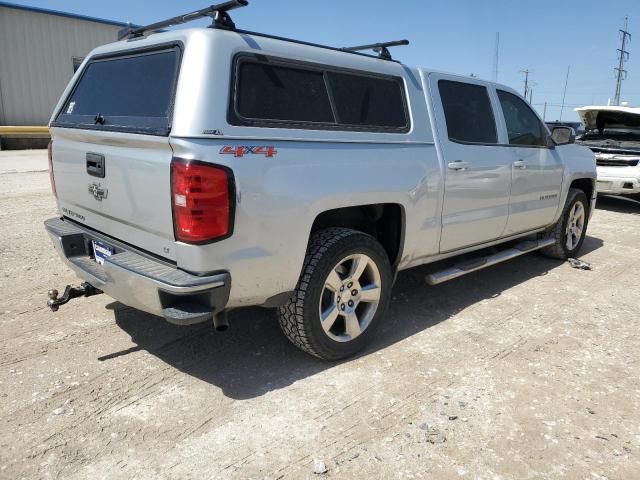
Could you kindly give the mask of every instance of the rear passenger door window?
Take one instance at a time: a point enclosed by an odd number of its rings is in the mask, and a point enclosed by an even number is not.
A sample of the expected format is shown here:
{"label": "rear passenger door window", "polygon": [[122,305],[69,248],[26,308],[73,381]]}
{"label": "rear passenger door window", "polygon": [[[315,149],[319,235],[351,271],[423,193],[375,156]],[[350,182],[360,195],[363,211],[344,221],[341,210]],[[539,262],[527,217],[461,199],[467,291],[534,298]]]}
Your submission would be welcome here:
{"label": "rear passenger door window", "polygon": [[399,77],[366,72],[346,71],[333,67],[261,56],[252,56],[244,54],[238,57],[236,61],[232,100],[229,110],[229,121],[232,125],[329,130],[388,132],[404,133],[409,131],[409,119],[403,80]]}
{"label": "rear passenger door window", "polygon": [[497,144],[497,133],[495,120],[488,92],[485,86],[446,80],[439,80],[438,87],[444,111],[449,140],[456,142],[479,144]]}
{"label": "rear passenger door window", "polygon": [[515,95],[505,91],[497,90],[498,97],[500,102],[503,113],[508,135],[509,145],[528,146],[546,146],[546,130],[542,123],[530,107],[521,99]]}

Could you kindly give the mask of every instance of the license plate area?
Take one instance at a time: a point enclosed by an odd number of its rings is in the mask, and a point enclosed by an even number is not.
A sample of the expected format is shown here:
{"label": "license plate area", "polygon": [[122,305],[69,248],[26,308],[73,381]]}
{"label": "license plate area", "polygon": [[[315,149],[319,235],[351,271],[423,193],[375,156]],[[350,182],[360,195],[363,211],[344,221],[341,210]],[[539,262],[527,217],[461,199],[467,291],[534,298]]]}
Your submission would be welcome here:
{"label": "license plate area", "polygon": [[115,253],[115,249],[109,245],[103,242],[96,240],[91,240],[93,255],[94,260],[99,264],[104,264],[104,260],[109,257]]}

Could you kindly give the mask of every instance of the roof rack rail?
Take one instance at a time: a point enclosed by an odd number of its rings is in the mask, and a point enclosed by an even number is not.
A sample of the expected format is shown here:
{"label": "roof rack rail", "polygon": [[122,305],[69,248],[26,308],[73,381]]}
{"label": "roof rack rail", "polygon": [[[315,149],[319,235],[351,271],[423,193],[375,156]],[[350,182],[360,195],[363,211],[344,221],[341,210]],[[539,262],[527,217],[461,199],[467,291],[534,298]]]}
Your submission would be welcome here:
{"label": "roof rack rail", "polygon": [[409,41],[405,39],[401,40],[371,44],[352,47],[346,47],[341,49],[345,51],[355,52],[365,50],[372,50],[378,53],[379,58],[387,60],[392,60],[392,57],[388,49],[389,47],[409,45]]}
{"label": "roof rack rail", "polygon": [[163,28],[185,23],[205,17],[212,17],[212,22],[211,27],[233,30],[235,29],[235,25],[228,13],[230,10],[248,5],[248,0],[230,0],[219,4],[215,4],[203,9],[198,10],[162,21],[141,27],[133,28],[129,26],[122,29],[118,32],[118,40],[140,37],[146,32],[159,30]]}

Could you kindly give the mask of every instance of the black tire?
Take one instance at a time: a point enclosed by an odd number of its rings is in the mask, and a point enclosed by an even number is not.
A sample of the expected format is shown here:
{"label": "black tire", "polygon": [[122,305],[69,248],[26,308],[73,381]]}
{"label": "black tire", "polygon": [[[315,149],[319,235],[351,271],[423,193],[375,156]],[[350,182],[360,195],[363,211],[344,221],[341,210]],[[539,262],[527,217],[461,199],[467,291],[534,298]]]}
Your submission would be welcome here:
{"label": "black tire", "polygon": [[[550,257],[564,260],[575,257],[581,248],[585,238],[588,224],[589,214],[589,203],[585,194],[582,190],[571,188],[567,197],[567,200],[561,216],[557,223],[545,233],[545,238],[551,238],[555,240],[554,244],[541,250],[543,254]],[[584,209],[584,222],[580,239],[573,248],[569,249],[567,243],[567,226],[571,212],[577,202],[581,202]]]}
{"label": "black tire", "polygon": [[[287,303],[279,307],[279,323],[284,333],[292,343],[305,352],[325,360],[337,360],[351,356],[365,347],[373,337],[388,305],[392,286],[392,271],[388,257],[384,249],[375,238],[362,232],[346,228],[329,228],[313,233],[305,258],[301,275],[294,294]],[[361,334],[347,341],[336,341],[327,334],[321,325],[320,307],[325,290],[325,282],[330,273],[341,261],[351,255],[365,255],[375,263],[381,283],[377,308]]]}

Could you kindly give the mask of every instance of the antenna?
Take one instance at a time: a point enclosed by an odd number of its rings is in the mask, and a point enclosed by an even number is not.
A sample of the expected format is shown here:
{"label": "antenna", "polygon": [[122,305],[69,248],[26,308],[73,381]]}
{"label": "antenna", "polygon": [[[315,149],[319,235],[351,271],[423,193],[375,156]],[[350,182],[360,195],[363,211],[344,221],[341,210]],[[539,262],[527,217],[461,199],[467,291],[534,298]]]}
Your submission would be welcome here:
{"label": "antenna", "polygon": [[213,19],[211,27],[233,30],[236,27],[228,13],[230,10],[248,5],[248,0],[230,0],[223,3],[215,4],[203,9],[174,17],[145,26],[134,28],[126,27],[118,32],[118,40],[129,38],[134,38],[143,36],[146,31],[153,31],[172,26],[185,23],[205,17],[210,17]]}
{"label": "antenna", "polygon": [[560,114],[560,116],[559,120],[562,121],[563,112],[565,104],[566,95],[568,83],[570,68],[570,64],[567,69],[567,70],[564,89]]}
{"label": "antenna", "polygon": [[494,60],[493,69],[493,82],[497,82],[498,78],[498,73],[499,55],[499,51],[500,33],[496,31],[495,46]]}
{"label": "antenna", "polygon": [[389,47],[409,45],[409,41],[405,39],[401,40],[371,44],[352,47],[348,47],[342,48],[342,50],[352,52],[360,51],[365,50],[372,50],[379,54],[379,58],[387,60],[392,60],[392,57],[388,49]]}
{"label": "antenna", "polygon": [[627,31],[628,25],[628,15],[625,19],[625,24],[624,29],[620,30],[621,36],[621,47],[617,49],[619,60],[618,68],[613,68],[617,75],[616,88],[614,99],[614,105],[620,105],[620,101],[622,81],[627,78],[627,70],[624,69],[624,63],[629,59],[629,52],[625,49],[626,47],[627,38],[631,40],[631,34]]}

